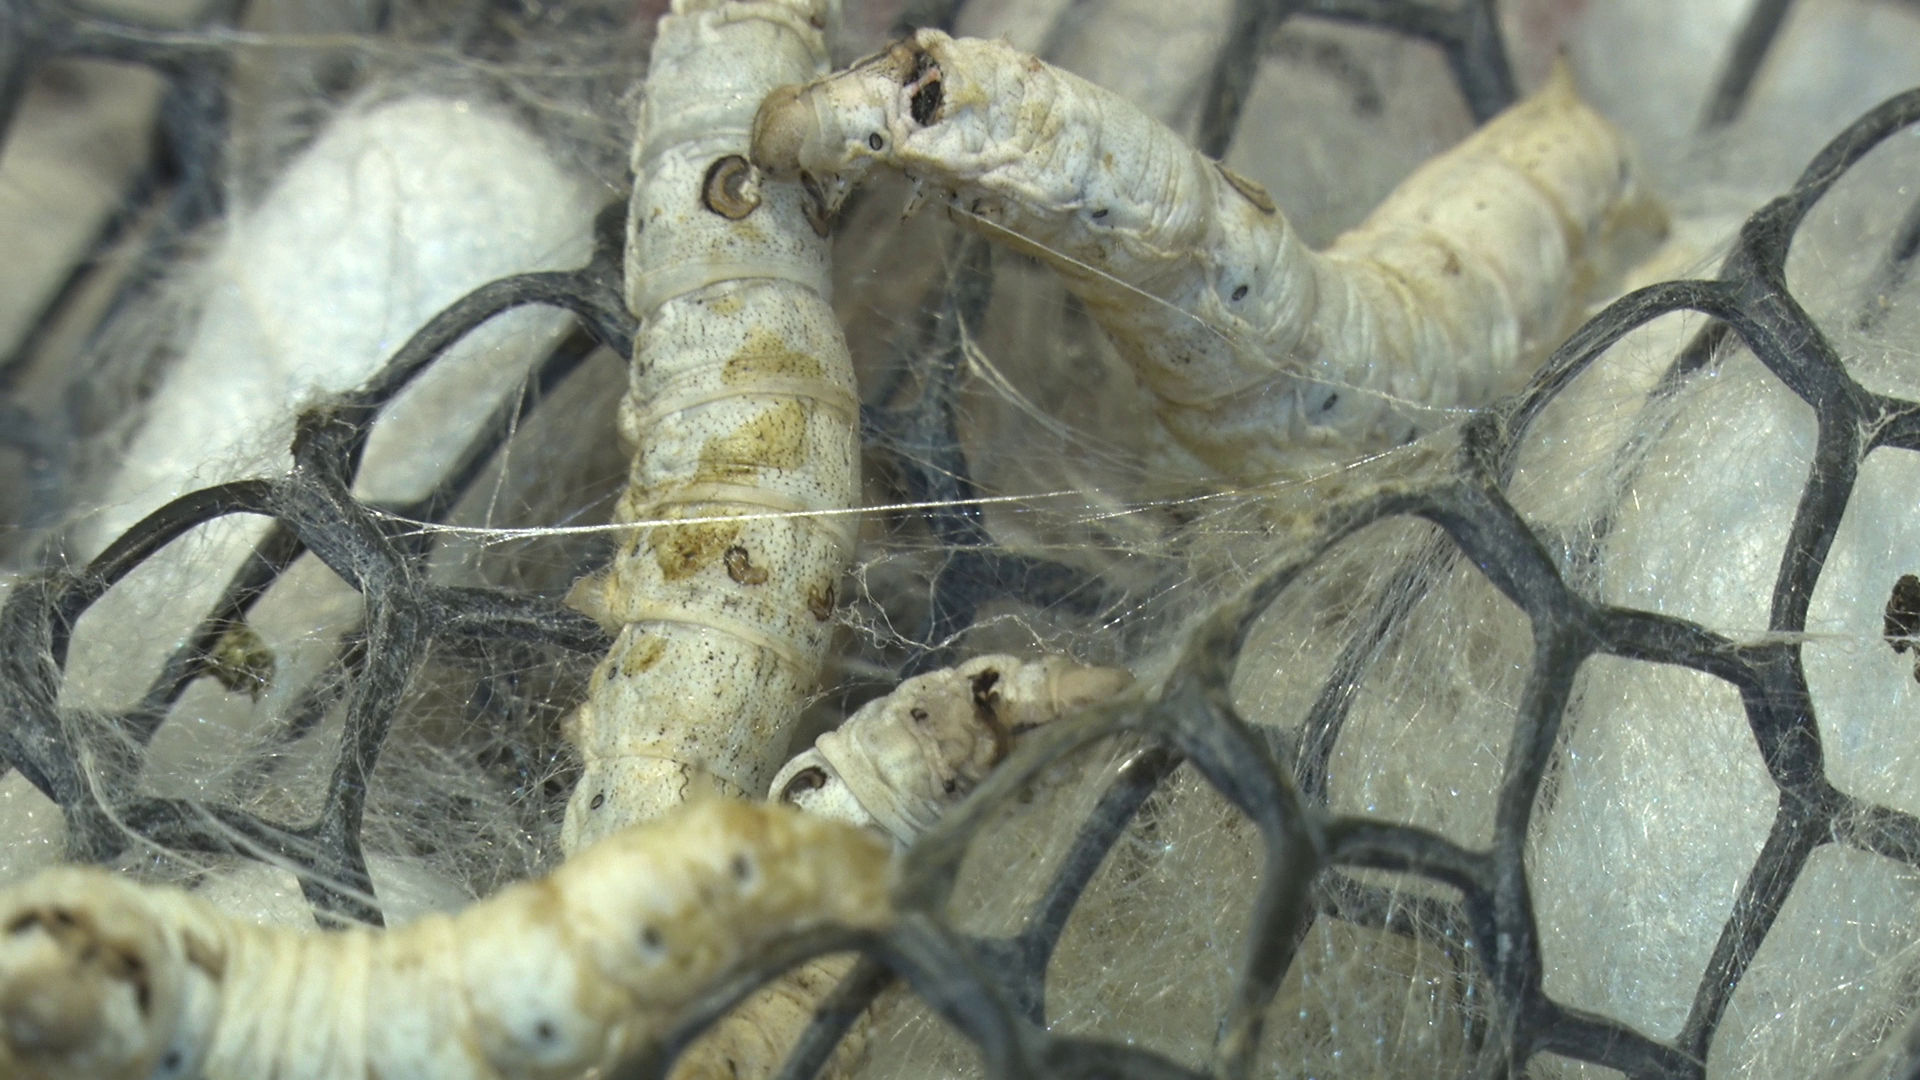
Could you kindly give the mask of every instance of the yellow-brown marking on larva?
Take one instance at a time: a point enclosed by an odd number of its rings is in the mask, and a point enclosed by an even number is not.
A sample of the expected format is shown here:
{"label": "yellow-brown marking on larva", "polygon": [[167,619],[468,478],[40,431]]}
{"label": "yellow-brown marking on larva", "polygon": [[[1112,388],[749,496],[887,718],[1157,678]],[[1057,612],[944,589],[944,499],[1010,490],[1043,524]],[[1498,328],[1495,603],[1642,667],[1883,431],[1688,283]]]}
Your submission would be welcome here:
{"label": "yellow-brown marking on larva", "polygon": [[698,480],[727,482],[749,477],[760,470],[791,470],[799,468],[806,460],[807,409],[800,401],[784,400],[765,409],[729,434],[709,439],[702,447],[699,458]]}
{"label": "yellow-brown marking on larva", "polygon": [[649,531],[648,538],[664,580],[670,582],[685,580],[710,565],[737,540],[740,530],[739,523],[717,522],[660,525]]}
{"label": "yellow-brown marking on larva", "polygon": [[791,348],[784,338],[761,326],[755,326],[748,331],[742,348],[726,361],[721,372],[722,381],[729,385],[749,383],[763,377],[823,378],[823,370],[818,359],[809,353]]}
{"label": "yellow-brown marking on larva", "polygon": [[745,301],[738,292],[730,291],[702,301],[712,315],[718,318],[730,317],[740,312],[745,307]]}
{"label": "yellow-brown marking on larva", "polygon": [[1273,215],[1277,213],[1277,206],[1270,195],[1263,186],[1252,180],[1235,172],[1220,162],[1215,162],[1215,166],[1233,189],[1266,215]]}
{"label": "yellow-brown marking on larva", "polygon": [[744,585],[764,585],[769,579],[769,573],[766,569],[752,565],[749,552],[742,546],[736,545],[728,548],[724,555],[724,563],[729,576],[734,582]]}
{"label": "yellow-brown marking on larva", "polygon": [[824,622],[830,619],[837,600],[835,584],[829,582],[823,590],[817,587],[809,588],[807,598],[809,609],[817,621]]}
{"label": "yellow-brown marking on larva", "polygon": [[636,634],[632,643],[626,650],[620,662],[621,673],[629,678],[638,676],[653,667],[667,652],[667,644],[662,638],[648,634]]}

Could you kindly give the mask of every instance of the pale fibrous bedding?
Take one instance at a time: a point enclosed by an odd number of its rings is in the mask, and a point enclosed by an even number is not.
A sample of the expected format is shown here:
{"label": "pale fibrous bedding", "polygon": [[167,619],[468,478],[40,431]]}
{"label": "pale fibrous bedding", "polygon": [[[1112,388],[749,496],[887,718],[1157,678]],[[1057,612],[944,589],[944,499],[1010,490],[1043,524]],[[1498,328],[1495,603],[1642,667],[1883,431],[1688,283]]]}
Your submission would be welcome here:
{"label": "pale fibrous bedding", "polygon": [[[499,5],[143,2],[64,24],[61,5],[24,4],[27,82],[0,160],[0,249],[15,251],[0,312],[0,756],[0,1075],[571,1076],[670,1053],[733,1000],[751,999],[683,1052],[681,1076],[771,1077],[843,977],[845,1036],[800,1048],[836,1076],[935,1076],[1093,1068],[1130,1075],[1906,1076],[1915,971],[1920,610],[1913,299],[1912,101],[1863,121],[1873,150],[1821,147],[1920,74],[1920,12],[1891,0],[1312,3],[1277,21],[1258,3],[1071,0],[677,2]],[[1730,109],[1715,102],[1743,35],[1767,45]],[[447,992],[353,991],[396,972]],[[1652,290],[1554,347],[1616,295]],[[797,804],[750,812],[711,793]]]}

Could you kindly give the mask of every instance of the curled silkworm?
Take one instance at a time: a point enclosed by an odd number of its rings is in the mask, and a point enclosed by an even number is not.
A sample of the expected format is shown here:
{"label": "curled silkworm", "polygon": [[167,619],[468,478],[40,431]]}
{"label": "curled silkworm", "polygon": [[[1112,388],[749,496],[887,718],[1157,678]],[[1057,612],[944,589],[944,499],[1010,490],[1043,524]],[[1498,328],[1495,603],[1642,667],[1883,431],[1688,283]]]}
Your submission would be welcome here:
{"label": "curled silkworm", "polygon": [[837,729],[820,736],[814,748],[792,759],[774,779],[771,797],[820,815],[880,829],[904,846],[935,823],[943,810],[964,798],[1007,753],[1014,736],[1073,710],[1112,697],[1132,682],[1132,675],[1121,669],[1082,666],[1058,655],[1031,662],[1005,655],[987,655],[906,680],[890,694],[866,704]]}
{"label": "curled silkworm", "polygon": [[606,573],[580,583],[572,601],[619,634],[567,731],[586,764],[567,811],[562,841],[570,851],[631,821],[649,819],[701,790],[739,797],[762,791],[784,754],[804,697],[812,690],[829,641],[835,584],[851,557],[858,490],[858,407],[848,349],[828,303],[828,250],[817,228],[819,205],[799,184],[762,178],[745,157],[753,108],[772,87],[819,75],[827,66],[822,28],[836,12],[830,0],[678,0],[657,33],[636,144],[626,272],[627,304],[641,321],[620,427],[635,456],[615,520],[639,523]]}
{"label": "curled silkworm", "polygon": [[[1057,655],[1033,662],[994,654],[907,680],[891,693],[868,704],[781,770],[773,783],[773,797],[820,817],[885,832],[903,847],[932,825],[946,808],[960,801],[1007,753],[1015,736],[1079,707],[1111,697],[1133,681],[1129,673],[1117,669],[1081,666]],[[797,967],[734,1010],[680,1060],[676,1080],[758,1080],[775,1075],[815,1011],[850,968],[847,957],[825,957]],[[869,1031],[864,1017],[850,1029],[827,1068],[828,1076],[847,1076],[863,1056]]]}
{"label": "curled silkworm", "polygon": [[155,1078],[322,1080],[483,1080],[591,1075],[656,1043],[700,996],[769,948],[808,931],[833,927],[878,929],[889,921],[890,852],[863,830],[773,805],[711,800],[604,839],[542,880],[513,885],[455,915],[432,915],[393,930],[303,931],[236,920],[183,890],[146,886],[95,868],[58,867],[0,893],[0,1076],[25,1080],[149,1080]]}
{"label": "curled silkworm", "polygon": [[893,167],[947,195],[963,222],[1043,259],[1059,271],[1136,369],[1168,434],[1213,470],[1233,479],[1253,479],[1402,443],[1435,426],[1453,409],[1484,404],[1527,372],[1581,312],[1581,296],[1664,229],[1664,214],[1637,186],[1628,147],[1612,126],[1581,102],[1564,66],[1544,90],[1415,172],[1367,221],[1318,253],[1304,246],[1261,186],[1190,149],[1172,132],[1115,95],[1000,42],[960,39],[924,30],[848,71],[770,94],[756,118],[752,158],[768,175],[807,177],[833,206],[875,164]]}

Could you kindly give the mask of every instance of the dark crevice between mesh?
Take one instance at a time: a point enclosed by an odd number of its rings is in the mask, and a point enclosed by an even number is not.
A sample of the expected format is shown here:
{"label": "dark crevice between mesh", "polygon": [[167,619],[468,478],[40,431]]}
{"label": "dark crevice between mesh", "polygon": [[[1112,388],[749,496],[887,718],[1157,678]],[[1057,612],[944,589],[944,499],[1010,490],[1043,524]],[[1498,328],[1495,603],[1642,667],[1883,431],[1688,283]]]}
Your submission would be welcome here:
{"label": "dark crevice between mesh", "polygon": [[814,1016],[776,1075],[775,1080],[814,1080],[847,1033],[884,990],[895,982],[895,976],[892,970],[872,957],[863,955],[822,1004],[816,1008]]}
{"label": "dark crevice between mesh", "polygon": [[[93,275],[137,221],[150,224],[128,267],[120,272],[90,339],[94,343],[117,315],[151,293],[168,266],[179,258],[193,232],[223,212],[229,106],[225,89],[231,70],[230,46],[215,41],[210,31],[237,26],[248,0],[216,0],[188,27],[171,27],[97,13],[55,0],[17,0],[0,13],[0,142],[4,139],[34,73],[46,62],[64,59],[105,60],[147,66],[167,81],[154,120],[151,157],[123,189],[118,205],[96,232],[87,251],[29,321],[22,339],[0,360],[0,394],[9,391]],[[47,460],[34,477],[38,494],[29,511],[34,522],[53,518],[63,502],[70,462],[63,457]],[[34,417],[35,424],[65,432],[74,422],[73,417]]]}
{"label": "dark crevice between mesh", "polygon": [[1915,257],[1920,254],[1920,199],[1916,199],[1895,231],[1884,260],[1874,273],[1867,287],[1860,312],[1855,317],[1854,328],[1861,331],[1873,330],[1891,309],[1893,297],[1909,282]]}
{"label": "dark crevice between mesh", "polygon": [[865,407],[861,413],[867,442],[889,454],[904,501],[931,505],[922,513],[941,551],[928,588],[928,612],[912,640],[913,650],[900,672],[903,679],[951,665],[957,658],[957,639],[972,626],[981,607],[1001,596],[1090,616],[1114,602],[1100,583],[1077,569],[1045,559],[1008,552],[998,546],[986,526],[980,496],[960,441],[957,396],[966,361],[965,343],[976,335],[992,295],[991,249],[983,238],[964,236],[938,302],[938,314],[906,367],[916,370],[919,392],[912,404],[900,407]]}
{"label": "dark crevice between mesh", "polygon": [[[797,936],[751,959],[745,966],[702,995],[677,1018],[672,1028],[654,1044],[616,1065],[605,1074],[607,1080],[665,1080],[680,1056],[699,1036],[738,1005],[795,966],[828,954],[856,951],[878,954],[885,951],[883,941],[871,933],[841,929],[819,929]],[[877,965],[861,962],[847,981],[861,981],[875,994],[884,987],[891,966],[875,970]],[[832,1043],[824,1048],[830,1056]]]}
{"label": "dark crevice between mesh", "polygon": [[1214,62],[1202,100],[1194,146],[1211,158],[1223,159],[1230,148],[1272,31],[1294,15],[1306,15],[1394,32],[1438,46],[1446,56],[1453,78],[1477,124],[1485,122],[1518,100],[1505,44],[1500,34],[1496,0],[1467,0],[1451,9],[1415,0],[1235,0],[1224,44]]}
{"label": "dark crevice between mesh", "polygon": [[1331,758],[1364,678],[1392,642],[1410,614],[1452,560],[1456,550],[1441,537],[1422,541],[1420,553],[1408,559],[1397,571],[1374,606],[1361,630],[1348,638],[1301,726],[1303,735],[1291,766],[1303,797],[1324,808],[1330,801]]}
{"label": "dark crevice between mesh", "polygon": [[1705,969],[1677,1043],[1681,1051],[1704,1061],[1713,1035],[1734,992],[1813,851],[1830,833],[1830,810],[1783,792],[1767,839],[1737,897]]}
{"label": "dark crevice between mesh", "polygon": [[1467,0],[1451,8],[1415,0],[1302,0],[1298,12],[1392,31],[1436,45],[1445,54],[1452,76],[1477,124],[1484,123],[1517,101],[1516,85],[1499,25],[1497,0]]}
{"label": "dark crevice between mesh", "polygon": [[1224,158],[1230,148],[1266,46],[1274,30],[1292,16],[1309,16],[1390,31],[1437,46],[1446,57],[1453,78],[1477,124],[1485,122],[1518,100],[1504,41],[1501,37],[1495,0],[1468,0],[1451,9],[1415,0],[1235,0],[1225,41],[1213,65],[1200,110],[1195,147],[1211,158]]}
{"label": "dark crevice between mesh", "polygon": [[1203,154],[1215,159],[1224,159],[1231,145],[1262,57],[1262,45],[1271,30],[1299,8],[1299,0],[1234,0],[1226,38],[1211,70],[1209,82],[1203,98],[1194,145]]}
{"label": "dark crevice between mesh", "polygon": [[1736,36],[1733,47],[1709,96],[1702,114],[1701,128],[1710,130],[1728,125],[1738,117],[1748,98],[1754,81],[1795,0],[1755,0],[1747,17]]}
{"label": "dark crevice between mesh", "polygon": [[1038,1029],[1047,1026],[1045,987],[1047,968],[1079,898],[1147,800],[1183,762],[1183,756],[1162,746],[1150,746],[1131,755],[1083,824],[1044,894],[1032,904],[1022,921],[1023,929],[1011,938],[974,940],[971,946],[983,961],[982,969],[998,973],[1001,989],[1017,1013]]}

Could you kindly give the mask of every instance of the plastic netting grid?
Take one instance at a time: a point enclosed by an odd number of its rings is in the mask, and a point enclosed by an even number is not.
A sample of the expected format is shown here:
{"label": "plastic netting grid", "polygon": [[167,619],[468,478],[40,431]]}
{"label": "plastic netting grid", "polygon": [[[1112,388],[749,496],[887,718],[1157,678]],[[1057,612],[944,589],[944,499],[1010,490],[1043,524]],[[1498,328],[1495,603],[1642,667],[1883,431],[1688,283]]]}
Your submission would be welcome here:
{"label": "plastic netting grid", "polygon": [[[1864,457],[1879,448],[1920,452],[1920,404],[1864,390],[1785,285],[1787,251],[1807,212],[1873,147],[1920,118],[1920,90],[1877,107],[1824,149],[1791,190],[1749,218],[1717,279],[1661,283],[1625,296],[1573,334],[1521,393],[1467,423],[1448,480],[1329,508],[1285,560],[1189,631],[1165,685],[1152,699],[1094,709],[1037,732],[960,808],[905,855],[897,928],[877,936],[830,934],[796,942],[717,989],[633,1075],[664,1075],[680,1050],[723,1013],[796,961],[852,948],[865,957],[819,1013],[781,1075],[811,1076],[882,989],[899,978],[976,1045],[991,1076],[1248,1076],[1254,1071],[1264,1017],[1312,919],[1325,916],[1404,934],[1439,932],[1477,975],[1474,1073],[1504,1076],[1544,1051],[1646,1077],[1699,1077],[1726,1005],[1813,851],[1831,842],[1920,868],[1920,818],[1849,796],[1829,781],[1799,645],[1810,601]],[[137,524],[84,569],[56,568],[15,584],[0,615],[0,756],[62,808],[71,859],[107,862],[139,837],[166,848],[271,859],[294,868],[318,913],[379,923],[359,836],[369,781],[407,682],[436,638],[513,643],[593,657],[610,643],[593,622],[548,600],[428,581],[431,538],[402,521],[440,521],[528,411],[598,344],[630,353],[633,326],[620,301],[620,204],[602,214],[594,258],[581,270],[506,278],[477,290],[422,327],[370,385],[300,417],[288,474],[221,485],[181,497]],[[1578,669],[1598,654],[1693,669],[1734,686],[1779,800],[1771,831],[1726,920],[1679,1036],[1669,1043],[1547,997],[1525,866],[1527,830]],[[1591,602],[1570,584],[1505,491],[1529,425],[1584,368],[1635,328],[1680,309],[1715,319],[1673,363],[1666,384],[1717,362],[1733,334],[1817,414],[1818,448],[1778,564],[1766,635],[1739,642],[1678,618]],[[1209,1066],[1201,1072],[1143,1049],[1046,1032],[1047,965],[1080,895],[1152,794],[1184,763],[1257,826],[1265,852],[1242,958]],[[1444,566],[1464,557],[1529,618],[1533,652],[1500,785],[1492,846],[1477,851],[1421,829],[1328,812],[1329,759],[1362,676]],[[216,671],[220,643],[294,559],[310,551],[365,597],[363,628],[340,648],[345,677],[312,688],[311,714],[344,695],[345,732],[317,820],[294,827],[233,807],[135,794],[140,755],[190,681]],[[954,427],[957,332],[985,307],[983,248],[969,245],[916,357],[924,390],[910,409],[868,409],[867,441],[895,455],[908,496],[931,503],[930,528],[952,551],[935,577],[929,621],[909,672],[946,662],[942,647],[992,593],[1065,601],[1087,585],[1066,568],[993,548]],[[532,303],[570,310],[582,326],[495,415],[432,494],[408,506],[368,506],[350,493],[362,451],[379,410],[454,341],[498,312]],[[58,705],[69,637],[79,615],[148,556],[197,525],[228,514],[265,515],[276,526],[137,705],[119,714],[78,716]],[[1252,727],[1237,716],[1229,687],[1252,624],[1346,537],[1401,515],[1424,518],[1444,533],[1407,561],[1345,647],[1295,736]],[[181,165],[169,194],[173,237],[213,214],[221,121],[220,50],[34,0],[13,0],[4,11],[0,115],[10,117],[33,64],[46,55],[94,55],[151,63],[175,77],[164,122]],[[1056,762],[1116,735],[1137,743],[1014,937],[963,935],[944,913],[968,846],[996,812]],[[1403,0],[1251,0],[1236,6],[1237,31],[1215,69],[1199,143],[1216,155],[1230,142],[1262,35],[1296,13],[1360,22],[1425,38],[1444,49],[1472,111],[1483,120],[1514,97],[1490,0],[1445,11]],[[1788,5],[1757,4],[1709,107],[1709,123],[1731,118]],[[1409,900],[1368,883],[1353,870],[1416,874],[1451,888],[1459,898]],[[1920,232],[1913,214],[1894,233],[1881,278],[1904,277]],[[1919,615],[1897,590],[1887,612],[1888,636],[1907,636]],[[919,23],[948,22],[951,5],[921,5]],[[1919,1051],[1896,1074],[1920,1075]],[[32,426],[7,426],[30,445]]]}

